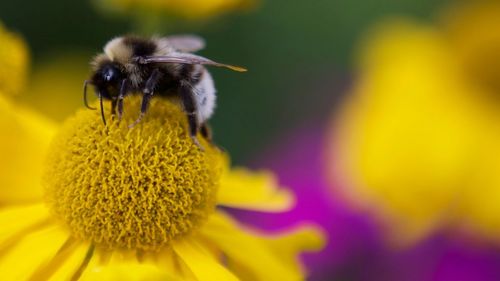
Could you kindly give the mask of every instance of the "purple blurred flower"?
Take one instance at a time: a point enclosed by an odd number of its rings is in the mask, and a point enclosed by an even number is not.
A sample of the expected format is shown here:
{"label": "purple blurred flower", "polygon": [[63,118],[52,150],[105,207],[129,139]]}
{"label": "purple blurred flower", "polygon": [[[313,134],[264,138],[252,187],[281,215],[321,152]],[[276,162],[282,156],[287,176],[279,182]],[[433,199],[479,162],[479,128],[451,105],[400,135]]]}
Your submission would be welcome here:
{"label": "purple blurred flower", "polygon": [[253,212],[235,212],[242,219],[270,231],[278,230],[303,221],[312,221],[323,227],[328,236],[328,246],[320,253],[304,256],[305,263],[310,272],[310,280],[358,280],[437,281],[500,280],[500,250],[482,246],[472,245],[463,241],[449,240],[446,235],[434,236],[408,249],[398,250],[386,248],[381,235],[370,215],[357,213],[333,193],[325,180],[323,163],[324,139],[325,131],[322,126],[306,126],[281,138],[267,148],[254,161],[253,168],[272,169],[278,176],[281,184],[291,188],[296,192],[297,206],[292,211],[271,216]]}

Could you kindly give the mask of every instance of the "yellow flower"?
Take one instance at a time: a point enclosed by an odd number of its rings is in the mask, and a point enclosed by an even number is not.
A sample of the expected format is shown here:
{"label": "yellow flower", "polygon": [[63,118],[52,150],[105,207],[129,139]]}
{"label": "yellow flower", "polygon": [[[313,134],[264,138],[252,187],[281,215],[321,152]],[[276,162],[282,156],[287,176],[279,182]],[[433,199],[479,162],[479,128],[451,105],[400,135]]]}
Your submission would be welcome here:
{"label": "yellow flower", "polygon": [[28,85],[27,89],[23,94],[16,97],[17,101],[30,106],[45,116],[57,121],[63,121],[74,113],[82,104],[82,97],[77,93],[82,92],[83,82],[89,75],[89,58],[91,55],[73,51],[69,53],[60,52],[45,59],[34,66]]}
{"label": "yellow flower", "polygon": [[6,30],[0,21],[0,91],[5,95],[15,95],[21,92],[25,86],[25,83],[27,75],[29,55],[28,50],[23,40],[17,35]]}
{"label": "yellow flower", "polygon": [[337,117],[331,143],[330,163],[335,162],[335,172],[331,181],[341,181],[344,186],[342,193],[358,207],[374,212],[387,228],[391,241],[397,243],[411,243],[443,227],[462,229],[497,240],[500,234],[500,175],[498,171],[500,167],[500,119],[498,97],[500,93],[500,25],[500,3],[481,3],[460,6],[448,11],[441,26],[437,28],[399,19],[379,25],[363,45],[357,81],[345,106]]}
{"label": "yellow flower", "polygon": [[[14,106],[0,91],[0,130],[2,134],[0,138],[0,207],[7,202],[13,201],[22,203],[40,200],[42,194],[39,182],[42,172],[42,168],[48,146],[51,138],[56,131],[56,126],[49,120],[25,108]],[[22,172],[23,171],[29,171],[29,176]]]}
{"label": "yellow flower", "polygon": [[38,114],[15,104],[4,95],[5,89],[0,89],[0,154],[0,270],[3,280],[284,280],[300,280],[305,278],[305,271],[298,260],[299,252],[321,249],[324,239],[319,229],[311,226],[300,226],[288,232],[272,235],[266,235],[238,223],[220,206],[265,212],[281,212],[291,209],[295,198],[285,189],[279,188],[272,174],[264,172],[254,173],[242,168],[230,170],[228,156],[199,136],[204,151],[195,146],[188,135],[185,114],[178,104],[160,98],[154,99],[146,118],[131,130],[126,126],[135,119],[141,100],[136,96],[127,98],[125,115],[121,123],[108,115],[108,126],[103,125],[99,111],[80,110],[60,128]]}
{"label": "yellow flower", "polygon": [[143,1],[139,0],[96,0],[96,3],[100,6],[109,10],[114,10],[124,12],[130,12],[145,11],[149,13],[167,13],[190,19],[207,18],[215,16],[234,10],[246,9],[250,7],[254,4],[255,0],[147,0]]}

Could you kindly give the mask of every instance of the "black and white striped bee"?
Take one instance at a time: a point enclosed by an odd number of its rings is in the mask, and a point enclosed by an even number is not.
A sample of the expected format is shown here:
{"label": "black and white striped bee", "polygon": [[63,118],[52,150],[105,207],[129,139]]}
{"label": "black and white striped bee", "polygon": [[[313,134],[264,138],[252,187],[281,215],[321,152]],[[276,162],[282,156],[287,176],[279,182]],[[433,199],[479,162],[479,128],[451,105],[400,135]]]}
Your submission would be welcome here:
{"label": "black and white striped bee", "polygon": [[147,111],[150,100],[154,95],[165,97],[179,97],[187,116],[189,125],[189,133],[194,142],[199,146],[196,135],[200,131],[207,139],[211,138],[207,122],[213,113],[216,103],[216,92],[212,77],[203,65],[209,65],[228,68],[235,71],[243,72],[247,70],[240,67],[219,63],[191,53],[204,48],[205,43],[202,38],[192,35],[176,35],[178,36],[144,38],[133,36],[125,36],[114,38],[105,45],[103,53],[96,56],[91,64],[93,72],[90,79],[84,82],[84,101],[86,106],[92,109],[87,102],[87,84],[92,84],[100,101],[101,113],[104,125],[106,121],[103,106],[103,99],[111,101],[112,114],[117,114],[120,121],[123,113],[123,99],[130,93],[142,93],[142,104],[138,118],[130,127],[138,123]]}

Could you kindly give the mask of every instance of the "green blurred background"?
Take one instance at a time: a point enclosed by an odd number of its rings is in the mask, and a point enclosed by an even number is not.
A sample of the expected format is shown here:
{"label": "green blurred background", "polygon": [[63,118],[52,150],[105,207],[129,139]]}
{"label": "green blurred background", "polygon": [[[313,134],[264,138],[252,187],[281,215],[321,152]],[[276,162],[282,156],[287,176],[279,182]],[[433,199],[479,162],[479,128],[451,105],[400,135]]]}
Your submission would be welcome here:
{"label": "green blurred background", "polygon": [[[36,80],[49,80],[43,75],[36,75],[38,69],[52,69],[52,75],[58,75],[58,68],[65,67],[62,72],[69,69],[83,69],[76,75],[81,84],[88,73],[88,62],[92,56],[101,50],[106,41],[115,36],[126,33],[153,34],[196,33],[206,38],[209,47],[200,54],[212,59],[247,67],[249,72],[240,74],[220,69],[211,69],[219,92],[218,108],[211,122],[214,129],[216,142],[230,151],[235,163],[243,163],[249,160],[267,144],[295,127],[325,123],[349,84],[357,40],[373,22],[389,15],[402,15],[430,21],[438,7],[450,1],[422,0],[396,0],[374,1],[365,0],[337,1],[326,0],[306,1],[272,0],[259,2],[252,10],[232,13],[209,20],[191,21],[175,20],[167,16],[141,15],[140,19],[131,16],[111,14],[98,10],[91,1],[66,1],[62,0],[44,1],[29,0],[21,1],[5,1],[0,2],[0,17],[7,27],[22,34],[29,44],[34,62],[32,68]],[[60,81],[52,76],[43,97],[37,93],[21,97],[28,103],[35,103],[40,111],[61,120],[81,105],[81,92],[68,92],[64,99],[70,100],[57,116],[50,105],[57,98],[48,94],[53,83],[77,83],[62,76]],[[58,65],[59,60],[66,62]]]}

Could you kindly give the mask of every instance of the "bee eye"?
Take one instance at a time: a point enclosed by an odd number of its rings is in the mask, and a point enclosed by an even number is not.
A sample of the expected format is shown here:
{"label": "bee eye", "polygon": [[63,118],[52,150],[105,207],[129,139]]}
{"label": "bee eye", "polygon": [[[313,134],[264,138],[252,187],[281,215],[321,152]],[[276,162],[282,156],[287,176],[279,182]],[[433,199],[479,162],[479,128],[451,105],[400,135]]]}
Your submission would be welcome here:
{"label": "bee eye", "polygon": [[119,69],[115,66],[106,66],[106,67],[102,69],[102,78],[103,78],[105,82],[113,82],[118,80],[121,75],[121,73]]}

